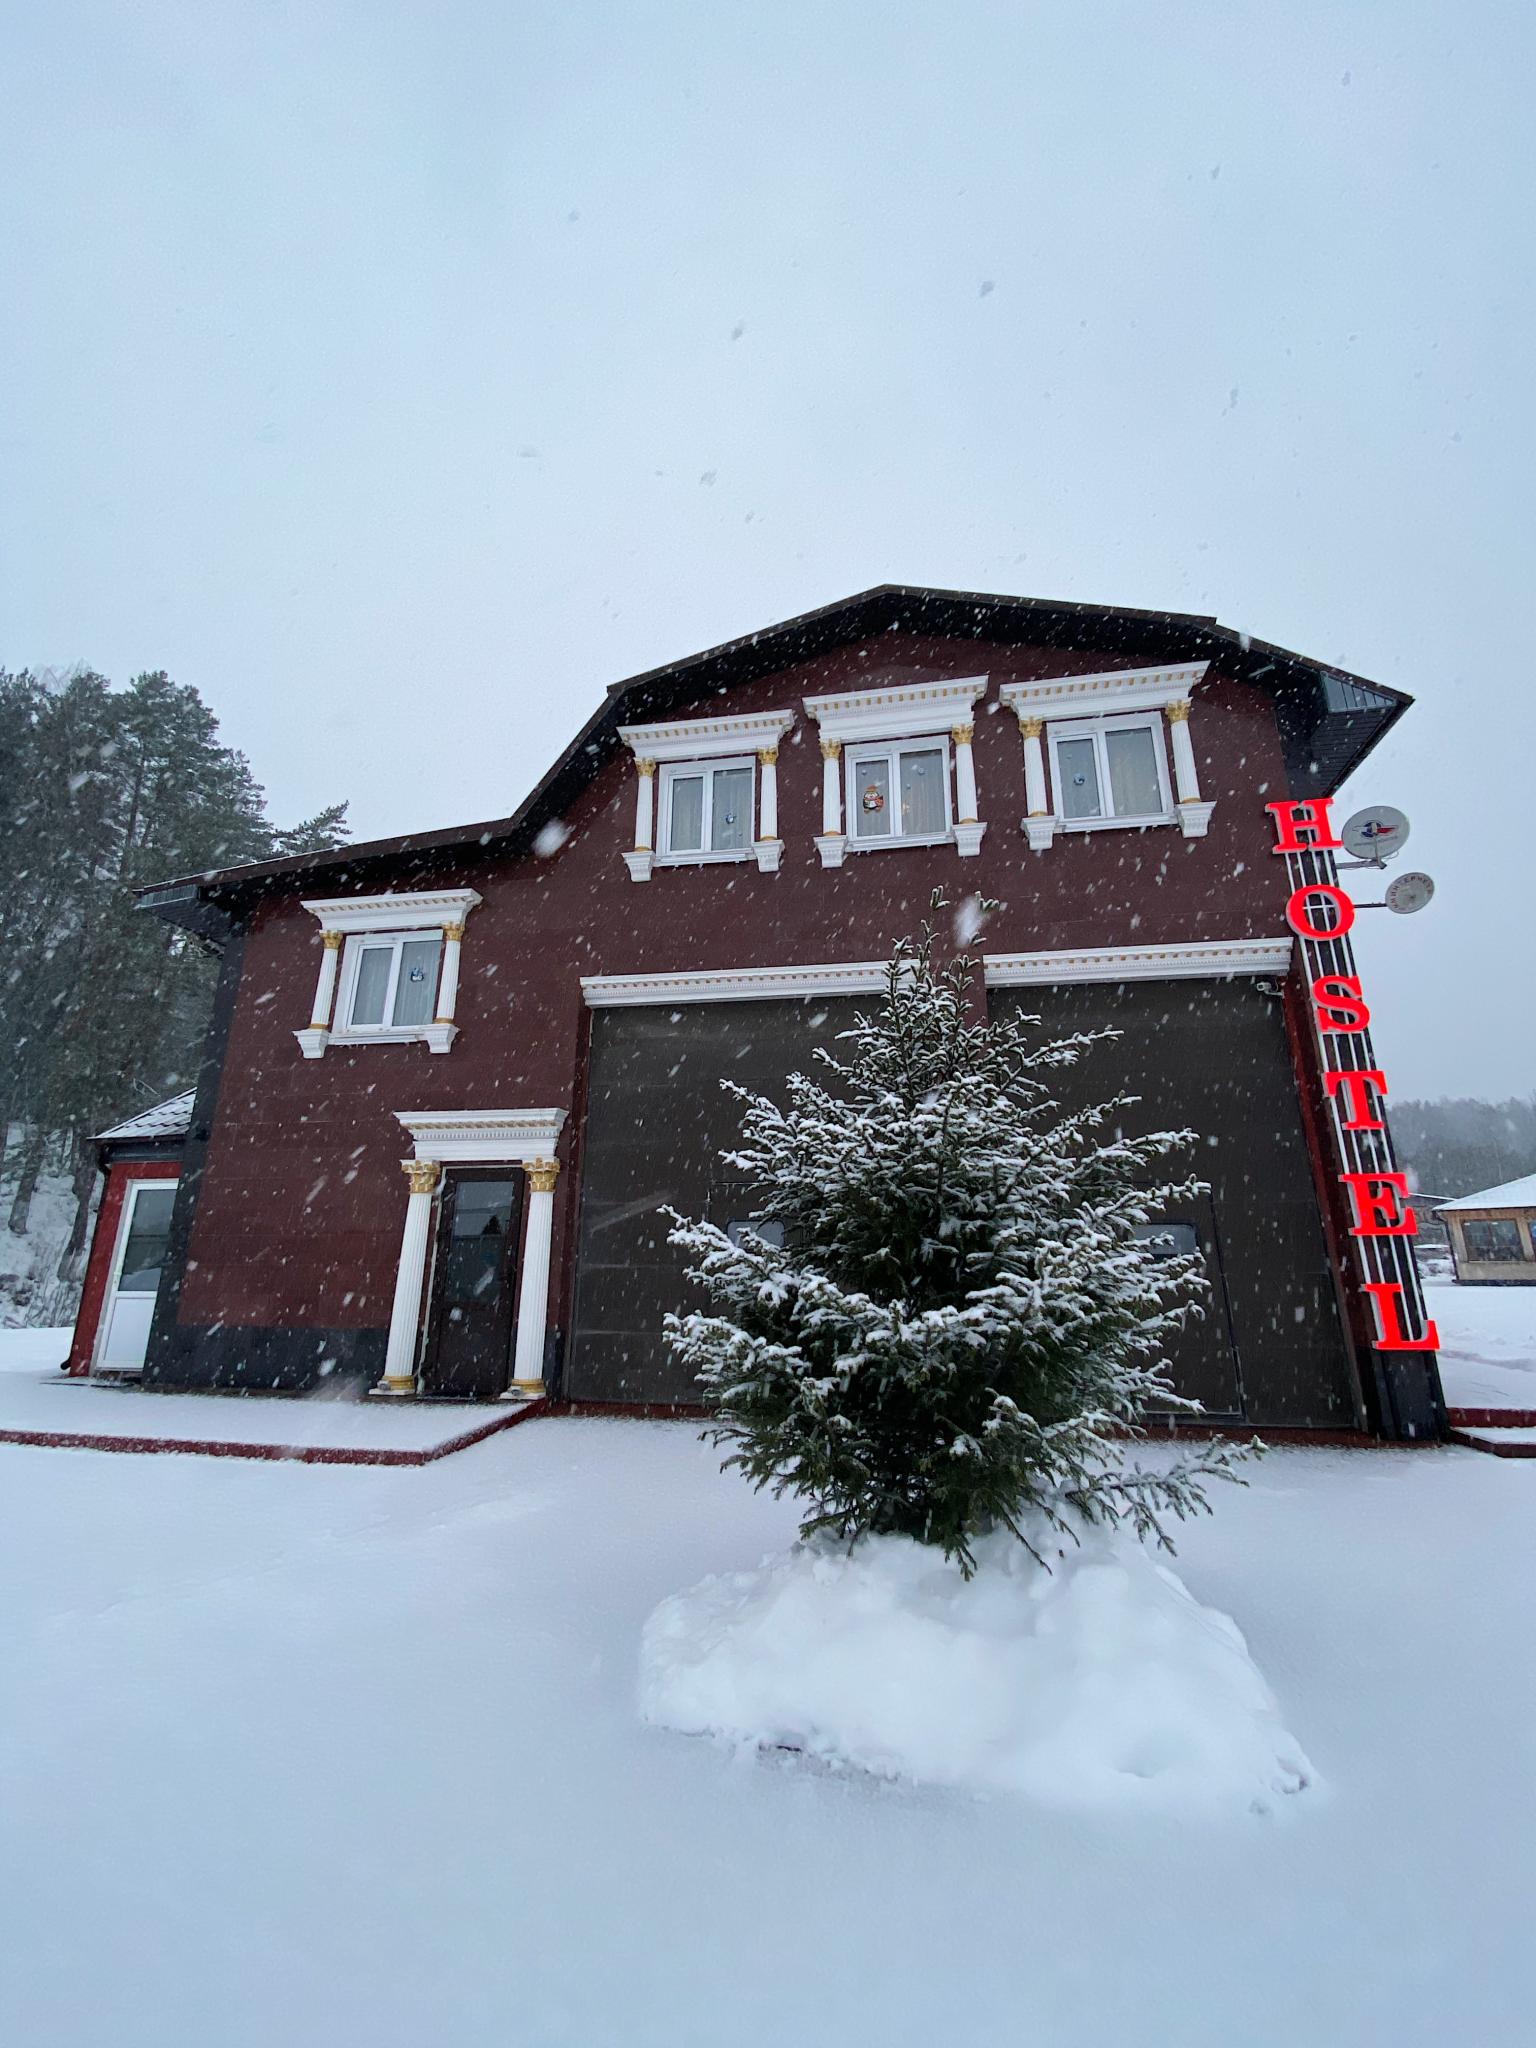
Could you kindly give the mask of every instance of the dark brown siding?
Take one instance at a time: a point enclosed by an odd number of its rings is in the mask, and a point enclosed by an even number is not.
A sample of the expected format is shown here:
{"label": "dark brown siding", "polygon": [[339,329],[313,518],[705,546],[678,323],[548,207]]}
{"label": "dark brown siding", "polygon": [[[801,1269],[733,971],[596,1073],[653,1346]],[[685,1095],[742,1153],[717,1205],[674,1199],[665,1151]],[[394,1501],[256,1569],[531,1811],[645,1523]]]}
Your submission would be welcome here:
{"label": "dark brown siding", "polygon": [[[310,876],[253,915],[207,1149],[183,1188],[175,1230],[187,1258],[154,1340],[166,1381],[195,1379],[217,1352],[225,1380],[259,1352],[253,1384],[302,1383],[325,1360],[376,1372],[387,1325],[406,1194],[398,1163],[409,1149],[393,1111],[556,1106],[571,1114],[560,1156],[569,1161],[576,1133],[582,974],[701,970],[880,957],[922,917],[934,886],[1001,900],[985,943],[1003,951],[1276,935],[1283,929],[1284,877],[1270,853],[1264,797],[1285,787],[1273,707],[1257,689],[1214,676],[1199,690],[1190,727],[1206,795],[1218,801],[1207,839],[1186,842],[1175,829],[1077,834],[1034,856],[1018,828],[1025,805],[1022,747],[1016,719],[996,707],[999,682],[1124,666],[1112,652],[1063,653],[891,636],[700,702],[696,714],[798,706],[802,695],[923,677],[990,675],[976,723],[975,756],[986,835],[980,858],[961,861],[952,848],[851,853],[841,871],[822,870],[813,843],[820,826],[821,763],[814,729],[802,714],[778,758],[783,871],[765,876],[751,866],[658,869],[649,884],[632,884],[619,857],[632,837],[633,775],[626,762],[605,768],[565,819],[570,835],[551,856],[510,862],[462,850],[402,886],[474,886],[486,899],[467,922],[455,1047],[439,1058],[420,1045],[332,1046],[321,1061],[304,1061],[292,1033],[307,1022],[320,953],[318,926],[298,899],[336,886]],[[557,1204],[551,1314],[573,1294],[568,1248],[578,1189],[565,1173]],[[527,786],[534,766],[508,758],[508,784]]]}

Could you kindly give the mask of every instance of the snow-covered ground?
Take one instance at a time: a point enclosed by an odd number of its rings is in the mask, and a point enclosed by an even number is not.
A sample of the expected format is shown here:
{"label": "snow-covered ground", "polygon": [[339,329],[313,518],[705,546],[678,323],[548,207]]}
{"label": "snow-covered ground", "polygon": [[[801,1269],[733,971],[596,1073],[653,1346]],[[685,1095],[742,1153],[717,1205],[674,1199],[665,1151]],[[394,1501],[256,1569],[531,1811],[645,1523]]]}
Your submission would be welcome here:
{"label": "snow-covered ground", "polygon": [[1536,1409],[1536,1286],[1463,1286],[1448,1280],[1427,1283],[1425,1293],[1430,1315],[1437,1321],[1441,1337],[1440,1368],[1447,1404],[1454,1407],[1517,1408]]}
{"label": "snow-covered ground", "polygon": [[423,1449],[446,1443],[507,1414],[501,1402],[404,1404],[361,1398],[354,1383],[300,1397],[179,1395],[145,1391],[131,1384],[68,1378],[57,1369],[69,1348],[69,1329],[0,1330],[0,1429],[302,1447],[345,1447],[369,1449]]}
{"label": "snow-covered ground", "polygon": [[749,1494],[685,1425],[589,1419],[537,1421],[424,1470],[307,1467],[0,1446],[0,1943],[0,2039],[33,2048],[576,2048],[903,2048],[972,2040],[1050,2048],[1426,2048],[1529,2040],[1536,1656],[1536,1466],[1461,1451],[1277,1451],[1183,1538],[1177,1567],[1196,1598],[1236,1617],[1323,1785],[1270,1818],[1063,1813],[1021,1797],[911,1788],[777,1754],[745,1757],[643,1724],[636,1699],[640,1630],[659,1600],[714,1571],[748,1570],[792,1535],[792,1509]]}

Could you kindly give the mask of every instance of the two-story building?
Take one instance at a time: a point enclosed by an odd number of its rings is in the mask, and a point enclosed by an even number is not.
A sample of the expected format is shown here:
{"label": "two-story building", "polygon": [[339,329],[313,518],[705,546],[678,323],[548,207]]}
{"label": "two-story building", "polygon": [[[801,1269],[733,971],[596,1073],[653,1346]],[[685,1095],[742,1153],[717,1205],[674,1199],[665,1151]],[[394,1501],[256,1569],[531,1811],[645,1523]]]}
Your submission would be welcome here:
{"label": "two-story building", "polygon": [[[1266,800],[1331,793],[1408,705],[1404,696],[1196,617],[886,586],[619,684],[511,817],[190,878],[143,892],[142,906],[219,944],[223,975],[184,1143],[142,1372],[149,1387],[298,1389],[340,1373],[391,1395],[532,1398],[556,1390],[573,1403],[687,1404],[695,1400],[662,1345],[662,1313],[691,1298],[662,1207],[745,1223],[752,1200],[723,1159],[738,1115],[721,1078],[771,1090],[875,995],[885,959],[942,887],[961,917],[975,898],[996,900],[978,935],[978,1005],[1040,1015],[1049,1032],[1111,1024],[1122,1035],[1062,1079],[1066,1094],[1132,1093],[1126,1128],[1189,1127],[1207,1193],[1165,1224],[1206,1258],[1210,1312],[1182,1338],[1176,1371],[1215,1421],[1392,1436],[1434,1434],[1440,1412],[1433,1357],[1374,1354],[1318,1084],[1318,1046],[1296,969]],[[84,1330],[75,1369],[124,1364]]]}

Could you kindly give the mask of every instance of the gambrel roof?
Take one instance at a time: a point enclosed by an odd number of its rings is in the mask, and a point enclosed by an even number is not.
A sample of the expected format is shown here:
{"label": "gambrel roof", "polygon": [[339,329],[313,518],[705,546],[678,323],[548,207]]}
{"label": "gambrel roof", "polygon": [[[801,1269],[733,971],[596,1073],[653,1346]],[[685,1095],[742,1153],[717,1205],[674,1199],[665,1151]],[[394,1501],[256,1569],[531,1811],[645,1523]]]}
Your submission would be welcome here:
{"label": "gambrel roof", "polygon": [[231,911],[276,878],[326,870],[343,887],[383,862],[425,871],[442,850],[493,843],[514,854],[528,848],[542,827],[560,817],[621,746],[619,726],[674,716],[735,686],[887,633],[970,640],[980,645],[1037,646],[1123,656],[1126,665],[1211,660],[1274,697],[1292,796],[1330,793],[1353,770],[1413,700],[1398,692],[1238,632],[1207,616],[887,584],[619,682],[522,804],[509,817],[186,877],[139,890],[139,907],[193,930],[217,935]]}

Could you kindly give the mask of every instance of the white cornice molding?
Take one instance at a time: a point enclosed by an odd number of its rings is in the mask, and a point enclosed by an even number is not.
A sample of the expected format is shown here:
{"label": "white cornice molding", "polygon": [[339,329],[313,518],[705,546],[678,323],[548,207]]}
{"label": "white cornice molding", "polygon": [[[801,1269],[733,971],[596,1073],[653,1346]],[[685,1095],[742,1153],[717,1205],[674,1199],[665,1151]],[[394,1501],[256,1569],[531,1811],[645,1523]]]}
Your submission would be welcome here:
{"label": "white cornice molding", "polygon": [[990,987],[1202,978],[1284,974],[1289,966],[1293,941],[1288,937],[1121,948],[1102,948],[1068,951],[985,955],[984,962],[985,983]]}
{"label": "white cornice molding", "polygon": [[317,919],[323,929],[350,934],[443,927],[464,923],[470,911],[484,900],[477,890],[465,889],[446,891],[393,892],[370,896],[352,896],[336,899],[302,899],[302,907]]}
{"label": "white cornice molding", "polygon": [[592,1008],[677,1005],[873,993],[884,987],[888,966],[884,961],[743,968],[713,972],[586,976],[580,981],[586,1004]]}
{"label": "white cornice molding", "polygon": [[969,724],[971,708],[987,689],[988,676],[982,675],[955,680],[895,685],[802,700],[806,714],[818,723],[822,738],[850,743],[868,739],[912,737],[948,731],[954,724]]}
{"label": "white cornice molding", "polygon": [[519,1163],[552,1157],[566,1116],[564,1110],[548,1108],[524,1110],[473,1110],[442,1112],[395,1112],[396,1117],[413,1140],[415,1157],[445,1163]]}
{"label": "white cornice molding", "polygon": [[796,720],[794,710],[773,710],[759,713],[619,727],[619,734],[637,758],[668,762],[722,757],[775,745]]}
{"label": "white cornice molding", "polygon": [[1185,665],[1112,671],[1003,684],[999,698],[1022,721],[1032,717],[1055,719],[1109,712],[1158,709],[1170,702],[1187,700],[1208,672],[1209,661]]}

